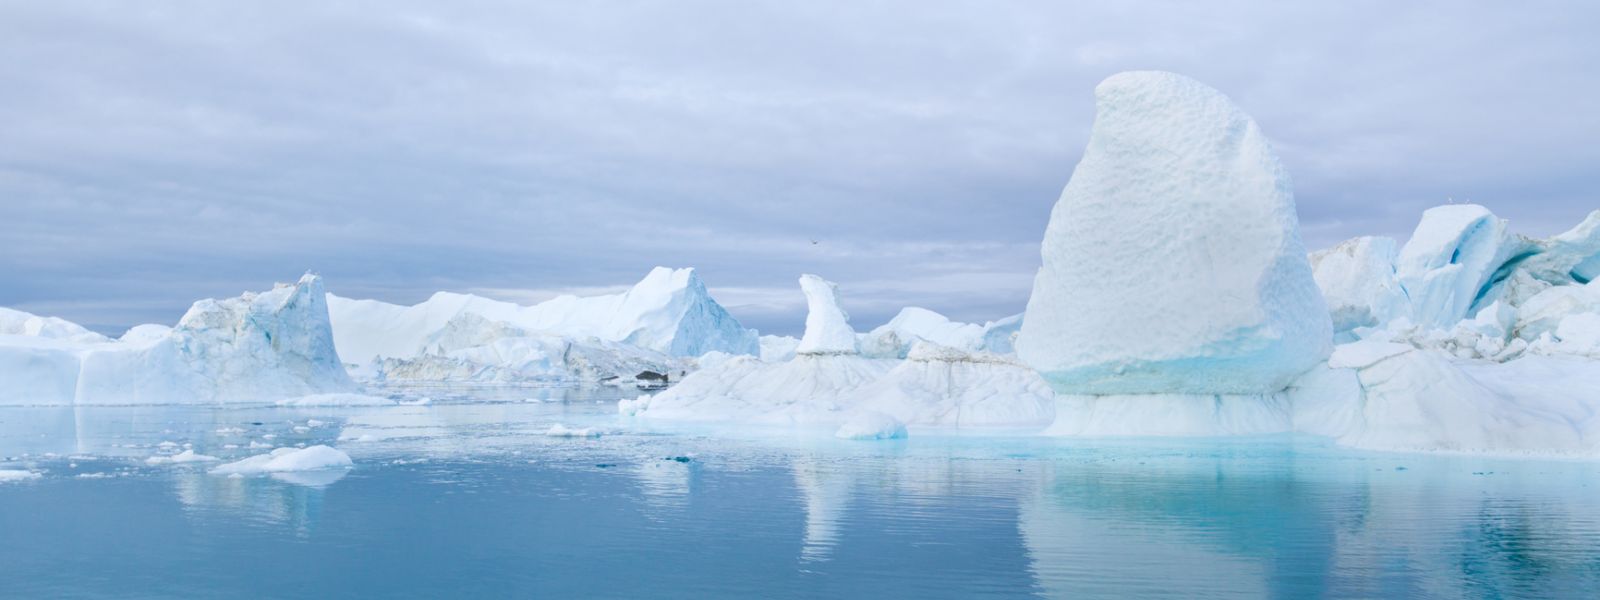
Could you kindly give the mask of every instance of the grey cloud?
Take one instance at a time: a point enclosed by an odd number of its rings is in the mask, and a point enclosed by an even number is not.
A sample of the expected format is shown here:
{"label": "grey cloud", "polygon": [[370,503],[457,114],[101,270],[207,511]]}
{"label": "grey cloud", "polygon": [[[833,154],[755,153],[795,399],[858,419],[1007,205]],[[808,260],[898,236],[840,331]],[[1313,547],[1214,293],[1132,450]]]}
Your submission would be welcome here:
{"label": "grey cloud", "polygon": [[1423,208],[1452,200],[1485,203],[1529,234],[1560,232],[1597,206],[1600,117],[1592,108],[1600,50],[1589,31],[1598,11],[1585,3],[1550,3],[1534,9],[1495,3],[1116,3],[1112,4],[867,2],[829,5],[778,2],[458,3],[75,2],[0,3],[0,247],[0,303],[113,329],[145,321],[172,322],[198,297],[231,295],[316,269],[336,293],[415,303],[437,290],[482,290],[515,300],[558,289],[610,289],[636,281],[653,265],[696,266],[740,317],[765,330],[795,333],[802,317],[794,277],[810,271],[838,281],[859,328],[875,326],[903,305],[921,305],[976,322],[1020,311],[1038,261],[1036,248],[1051,206],[1070,174],[1093,118],[1092,86],[1116,70],[1155,68],[1184,72],[1228,92],[1260,121],[1295,176],[1305,238],[1315,248],[1361,233],[1406,236]]}

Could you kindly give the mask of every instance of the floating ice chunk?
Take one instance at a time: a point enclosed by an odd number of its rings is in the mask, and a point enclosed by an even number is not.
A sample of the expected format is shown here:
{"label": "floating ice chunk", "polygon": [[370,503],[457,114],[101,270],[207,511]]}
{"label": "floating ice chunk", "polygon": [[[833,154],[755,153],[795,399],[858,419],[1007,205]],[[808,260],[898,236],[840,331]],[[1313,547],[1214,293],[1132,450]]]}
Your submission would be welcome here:
{"label": "floating ice chunk", "polygon": [[903,439],[907,437],[907,431],[904,423],[892,416],[874,411],[862,411],[847,419],[833,435],[841,439],[870,440]]}
{"label": "floating ice chunk", "polygon": [[37,479],[41,477],[40,473],[26,470],[6,469],[0,469],[0,484],[14,482],[28,481]]}
{"label": "floating ice chunk", "polygon": [[290,407],[325,407],[348,406],[381,406],[396,405],[395,401],[388,398],[355,393],[329,393],[327,394],[315,394],[279,400],[275,403],[279,406]]}
{"label": "floating ice chunk", "polygon": [[806,274],[800,277],[799,282],[807,301],[808,309],[805,332],[796,350],[798,355],[854,354],[858,352],[856,334],[848,323],[849,317],[840,304],[836,285],[815,275]]}
{"label": "floating ice chunk", "polygon": [[1310,258],[1316,283],[1328,304],[1336,335],[1360,327],[1382,326],[1394,318],[1406,314],[1409,309],[1407,298],[1395,275],[1396,245],[1394,239],[1379,237],[1359,237],[1342,243],[1334,248],[1313,253]]}
{"label": "floating ice chunk", "polygon": [[354,463],[346,453],[325,445],[315,445],[303,449],[293,448],[278,448],[269,453],[255,456],[213,468],[210,473],[214,475],[253,474],[350,468]]}
{"label": "floating ice chunk", "polygon": [[569,428],[562,424],[558,423],[551,426],[545,433],[546,436],[553,437],[584,438],[596,438],[601,437],[602,433],[598,430],[593,428]]}
{"label": "floating ice chunk", "polygon": [[221,460],[215,457],[196,453],[191,449],[172,455],[160,455],[149,457],[145,462],[149,465],[174,464],[182,464],[202,462],[213,462]]}
{"label": "floating ice chunk", "polygon": [[1087,148],[1051,216],[1042,247],[1043,265],[1036,279],[1017,343],[1018,356],[1041,372],[1058,392],[1086,394],[1190,393],[1248,394],[1277,392],[1330,353],[1332,336],[1328,308],[1315,284],[1301,239],[1289,177],[1255,122],[1219,92],[1184,76],[1160,72],[1130,72],[1113,76],[1096,87],[1097,115]]}

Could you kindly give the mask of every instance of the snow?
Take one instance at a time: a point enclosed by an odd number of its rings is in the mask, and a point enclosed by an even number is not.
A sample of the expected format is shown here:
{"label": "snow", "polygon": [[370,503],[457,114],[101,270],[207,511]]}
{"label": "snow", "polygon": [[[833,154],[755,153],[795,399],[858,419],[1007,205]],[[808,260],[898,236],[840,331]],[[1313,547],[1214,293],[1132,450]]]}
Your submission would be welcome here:
{"label": "snow", "polygon": [[815,275],[807,274],[800,277],[799,282],[807,301],[808,310],[804,334],[795,352],[800,355],[853,354],[858,352],[856,334],[848,323],[849,317],[841,306],[836,285]]}
{"label": "snow", "polygon": [[1385,341],[1381,339],[1368,339],[1337,346],[1328,360],[1327,365],[1333,368],[1364,368],[1384,359],[1411,351],[1415,349],[1412,345]]}
{"label": "snow", "polygon": [[1473,309],[1496,273],[1509,261],[1530,249],[1531,244],[1509,232],[1507,224],[1482,206],[1465,204],[1441,206],[1427,210],[1411,237],[1396,257],[1396,277],[1409,295],[1411,321],[1428,328],[1447,328],[1474,313]]}
{"label": "snow", "polygon": [[835,436],[842,439],[863,440],[874,440],[903,439],[908,437],[905,424],[892,416],[873,411],[863,411],[856,414],[845,421],[835,432]]}
{"label": "snow", "polygon": [[1359,237],[1342,243],[1334,248],[1313,253],[1310,257],[1315,281],[1322,293],[1331,313],[1334,332],[1340,334],[1357,328],[1378,326],[1407,313],[1409,307],[1406,294],[1395,275],[1396,242],[1392,239],[1380,237]]}
{"label": "snow", "polygon": [[34,480],[41,477],[40,473],[25,470],[5,469],[0,469],[0,484],[7,483]]}
{"label": "snow", "polygon": [[279,448],[268,453],[221,465],[209,471],[213,475],[249,475],[271,473],[309,471],[348,468],[354,465],[347,453],[325,445],[315,445],[303,449],[291,448]]}
{"label": "snow", "polygon": [[1042,373],[1058,392],[1078,394],[1249,394],[1281,391],[1299,374],[1322,361],[1331,349],[1331,319],[1314,279],[1300,238],[1290,180],[1258,126],[1221,93],[1184,76],[1159,72],[1131,72],[1113,76],[1096,87],[1097,113],[1087,149],[1051,215],[1042,248],[1043,260],[1016,344],[1019,357]]}
{"label": "snow", "polygon": [[442,329],[426,337],[427,353],[409,358],[384,358],[372,366],[366,376],[375,381],[391,382],[552,383],[593,383],[608,379],[631,379],[641,372],[678,373],[688,369],[695,362],[628,344],[591,337],[583,339],[528,331],[503,322],[490,322],[475,313],[463,313],[452,318]]}
{"label": "snow", "polygon": [[422,356],[433,350],[440,337],[476,336],[481,346],[489,343],[496,335],[521,338],[540,337],[549,339],[532,344],[543,347],[557,342],[551,340],[583,341],[592,339],[623,344],[674,357],[696,357],[712,351],[755,355],[759,350],[756,331],[746,329],[712,298],[694,269],[670,269],[658,267],[632,288],[620,294],[590,297],[562,296],[530,307],[471,295],[439,292],[423,303],[407,307],[370,300],[352,300],[330,295],[329,302],[336,340],[343,362],[359,365],[370,364],[382,358],[409,359]]}

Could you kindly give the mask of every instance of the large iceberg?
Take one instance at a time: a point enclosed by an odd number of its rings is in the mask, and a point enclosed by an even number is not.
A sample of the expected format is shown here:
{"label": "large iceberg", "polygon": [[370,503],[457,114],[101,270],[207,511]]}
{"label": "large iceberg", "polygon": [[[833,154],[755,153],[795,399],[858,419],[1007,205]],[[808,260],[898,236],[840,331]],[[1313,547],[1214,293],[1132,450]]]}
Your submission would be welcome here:
{"label": "large iceberg", "polygon": [[355,387],[339,362],[333,343],[321,278],[308,274],[295,284],[281,284],[271,291],[222,300],[203,300],[194,304],[174,328],[140,326],[118,341],[85,333],[74,324],[52,321],[50,327],[30,329],[35,335],[0,335],[0,404],[152,404],[263,401],[310,394],[351,391]]}
{"label": "large iceberg", "polygon": [[1409,297],[1411,321],[1425,327],[1446,328],[1473,314],[1491,286],[1504,276],[1504,268],[1523,258],[1533,247],[1526,240],[1511,233],[1504,220],[1496,217],[1484,207],[1475,205],[1448,205],[1429,209],[1395,260],[1396,276]]}
{"label": "large iceberg", "polygon": [[906,307],[887,323],[860,336],[860,346],[863,353],[873,356],[897,358],[904,358],[920,340],[967,352],[990,352],[1000,354],[1012,353],[1015,336],[1023,320],[1020,314],[983,324],[957,322],[934,311],[918,307]]}
{"label": "large iceberg", "polygon": [[328,296],[335,338],[344,362],[390,379],[440,379],[470,381],[589,380],[633,375],[645,370],[663,372],[684,367],[680,358],[698,357],[711,352],[754,355],[761,351],[756,332],[743,326],[710,296],[694,269],[656,268],[632,289],[620,294],[590,297],[563,296],[530,307],[471,295],[440,292],[420,304],[409,306]]}
{"label": "large iceberg", "polygon": [[349,391],[356,388],[338,360],[330,327],[322,278],[308,274],[294,284],[281,284],[271,291],[227,299],[197,301],[167,335],[142,344],[100,348],[84,353],[78,384],[76,404],[124,404],[259,401],[312,394]]}
{"label": "large iceberg", "polygon": [[1018,356],[1039,370],[1057,390],[1078,394],[1253,394],[1278,392],[1331,351],[1332,329],[1326,305],[1315,284],[1300,237],[1290,180],[1256,123],[1219,92],[1187,77],[1165,72],[1130,72],[1113,76],[1096,87],[1097,115],[1085,153],[1052,213],[1043,244],[1043,258],[1017,342]]}

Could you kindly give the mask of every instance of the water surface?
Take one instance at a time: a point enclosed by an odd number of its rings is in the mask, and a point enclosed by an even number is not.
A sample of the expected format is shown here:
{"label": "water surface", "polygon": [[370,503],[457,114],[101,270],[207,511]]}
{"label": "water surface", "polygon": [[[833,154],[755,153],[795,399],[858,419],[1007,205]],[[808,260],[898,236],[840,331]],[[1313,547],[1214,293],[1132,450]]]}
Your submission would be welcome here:
{"label": "water surface", "polygon": [[[366,408],[186,407],[0,408],[0,468],[40,471],[40,479],[0,485],[0,597],[676,597],[680,598],[821,597],[1174,597],[1587,597],[1600,587],[1600,466],[1594,463],[1376,454],[1334,449],[1311,437],[1218,440],[1072,440],[917,433],[902,442],[852,442],[817,433],[657,426],[614,416],[614,393],[561,390],[495,390],[436,393],[434,405]],[[205,465],[147,465],[144,459],[184,448],[232,460],[265,451],[260,447],[326,443],[349,452],[354,470],[235,478],[208,475]],[[551,438],[542,434],[554,423],[607,430],[600,438]]]}

